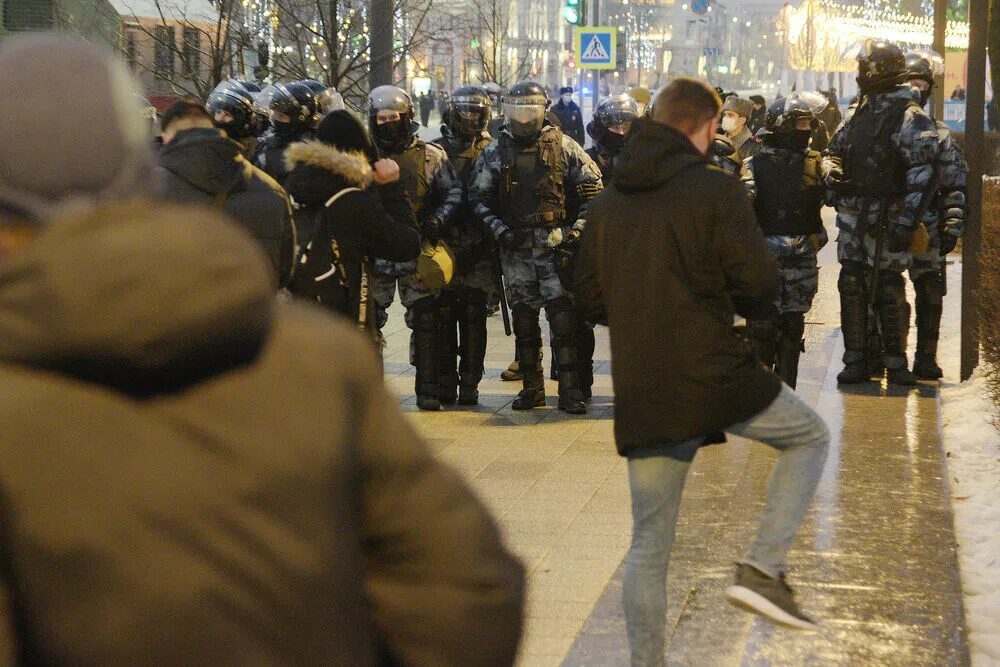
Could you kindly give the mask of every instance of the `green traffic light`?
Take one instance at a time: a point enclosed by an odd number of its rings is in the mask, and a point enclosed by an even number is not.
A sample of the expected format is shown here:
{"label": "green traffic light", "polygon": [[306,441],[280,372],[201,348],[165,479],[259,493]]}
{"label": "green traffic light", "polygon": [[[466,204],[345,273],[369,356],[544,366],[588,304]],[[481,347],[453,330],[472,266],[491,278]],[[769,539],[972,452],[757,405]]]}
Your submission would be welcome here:
{"label": "green traffic light", "polygon": [[562,10],[563,17],[569,24],[579,24],[580,20],[580,13],[578,7],[578,0],[567,0],[567,5]]}

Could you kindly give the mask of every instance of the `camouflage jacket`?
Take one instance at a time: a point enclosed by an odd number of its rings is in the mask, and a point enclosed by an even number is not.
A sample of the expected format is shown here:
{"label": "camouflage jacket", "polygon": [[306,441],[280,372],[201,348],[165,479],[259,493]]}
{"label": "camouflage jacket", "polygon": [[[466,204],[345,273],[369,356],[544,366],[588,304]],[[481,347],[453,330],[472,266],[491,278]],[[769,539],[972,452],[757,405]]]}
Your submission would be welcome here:
{"label": "camouflage jacket", "polygon": [[492,137],[484,131],[470,143],[451,134],[447,126],[441,126],[442,136],[434,140],[433,144],[444,147],[462,190],[462,201],[446,231],[446,240],[451,244],[459,246],[469,246],[478,245],[489,240],[483,227],[476,216],[469,201],[469,191],[475,172],[476,165],[479,155],[492,141]]}
{"label": "camouflage jacket", "polygon": [[928,209],[923,221],[929,225],[943,218],[945,225],[944,232],[960,237],[964,234],[967,213],[966,182],[968,169],[963,153],[954,140],[947,125],[937,120],[937,128],[939,140],[939,150],[936,162],[936,172],[938,183],[937,198]]}
{"label": "camouflage jacket", "polygon": [[[496,239],[509,228],[502,218],[499,206],[503,184],[501,175],[502,161],[499,141],[494,141],[481,153],[477,162],[469,192],[469,196],[475,215],[480,219],[490,235]],[[578,206],[575,221],[566,221],[581,232],[585,226],[586,204],[603,189],[600,170],[579,144],[564,134],[562,140],[562,169],[567,199],[573,199]],[[558,128],[547,124],[541,132],[559,132]],[[549,230],[537,229],[535,234],[548,236]],[[503,128],[500,135],[509,134],[509,129]]]}
{"label": "camouflage jacket", "polygon": [[[423,146],[424,158],[423,182],[415,189],[423,192],[423,203],[411,202],[417,212],[418,222],[423,223],[433,217],[445,231],[454,221],[463,201],[463,187],[449,161],[445,149],[436,144],[424,142],[417,137],[403,153],[388,156],[402,164],[408,160],[410,152],[420,150]],[[401,173],[401,178],[407,185],[407,192],[413,197],[413,186],[408,183],[405,173]]]}
{"label": "camouflage jacket", "polygon": [[[874,104],[876,115],[891,113],[892,108],[906,101],[917,102],[905,109],[898,131],[891,134],[891,143],[901,159],[905,172],[906,193],[888,202],[889,210],[889,219],[892,223],[913,227],[924,195],[934,179],[935,162],[939,151],[939,136],[934,122],[919,106],[919,94],[914,88],[904,84],[891,91],[872,96],[869,103]],[[847,151],[848,133],[857,106],[852,106],[848,111],[844,121],[832,139],[824,155],[822,171],[824,182],[830,186],[830,172],[842,171],[842,164]],[[861,195],[851,192],[849,188],[841,191],[830,190],[828,200],[840,211],[848,211],[855,214],[860,213],[866,201]],[[882,203],[877,199],[868,198],[865,214],[871,220],[877,215]]]}

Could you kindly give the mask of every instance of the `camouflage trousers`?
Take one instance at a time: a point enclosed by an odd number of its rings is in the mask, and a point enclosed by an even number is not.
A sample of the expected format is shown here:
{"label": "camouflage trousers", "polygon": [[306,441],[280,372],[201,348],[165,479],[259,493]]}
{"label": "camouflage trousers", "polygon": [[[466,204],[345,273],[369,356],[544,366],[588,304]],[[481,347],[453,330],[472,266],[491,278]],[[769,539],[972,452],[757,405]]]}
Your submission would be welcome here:
{"label": "camouflage trousers", "polygon": [[940,255],[941,240],[940,233],[940,228],[936,220],[924,223],[927,229],[929,239],[927,251],[918,255],[913,255],[909,275],[914,282],[924,275],[931,273],[940,273],[943,269],[946,259]]}
{"label": "camouflage trousers", "polygon": [[[837,216],[837,225],[839,232],[837,240],[838,248],[838,259],[840,263],[855,262],[870,269],[875,266],[876,240],[874,235],[876,224],[875,218],[871,220],[867,231],[861,229],[859,218],[856,212],[840,210]],[[889,251],[884,241],[879,270],[890,273],[901,274],[910,267],[912,259],[910,252],[893,253]]]}
{"label": "camouflage trousers", "polygon": [[811,309],[814,298],[818,291],[819,270],[817,260],[817,246],[821,248],[828,240],[825,230],[816,238],[804,235],[789,236],[785,235],[765,235],[765,243],[779,265],[779,292],[774,302],[779,313],[794,312],[806,313]]}
{"label": "camouflage trousers", "polygon": [[512,310],[519,306],[538,312],[541,308],[558,300],[572,300],[572,296],[564,286],[557,273],[557,263],[559,259],[555,250],[547,247],[528,247],[513,249],[502,249],[501,256],[506,292],[509,305]]}
{"label": "camouflage trousers", "polygon": [[395,263],[384,260],[374,260],[374,278],[373,297],[376,309],[377,326],[381,331],[388,318],[387,312],[395,298],[397,283],[399,288],[400,300],[406,310],[405,320],[408,327],[413,328],[412,306],[421,299],[436,298],[441,294],[440,290],[432,290],[425,287],[416,279],[416,261]]}

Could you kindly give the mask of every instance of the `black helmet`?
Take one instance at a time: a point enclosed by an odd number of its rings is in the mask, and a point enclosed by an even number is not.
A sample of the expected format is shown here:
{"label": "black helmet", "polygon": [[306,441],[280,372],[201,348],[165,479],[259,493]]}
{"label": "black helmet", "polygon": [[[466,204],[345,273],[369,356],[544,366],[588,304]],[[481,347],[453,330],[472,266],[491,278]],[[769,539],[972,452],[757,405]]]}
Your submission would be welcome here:
{"label": "black helmet", "polygon": [[515,138],[523,140],[531,140],[540,132],[544,124],[546,110],[548,106],[548,100],[545,88],[536,82],[526,81],[514,85],[502,97],[502,103],[503,113],[506,119],[506,125]]}
{"label": "black helmet", "polygon": [[[372,135],[381,149],[392,154],[402,152],[409,144],[416,130],[414,122],[414,108],[410,96],[400,88],[390,85],[375,87],[369,94],[368,100],[369,122]],[[378,118],[379,112],[396,112],[396,118],[379,123]]]}
{"label": "black helmet", "polygon": [[253,95],[239,82],[230,80],[219,83],[209,96],[206,105],[206,109],[212,117],[214,126],[223,130],[233,139],[242,139],[252,135],[257,128],[254,112],[255,101]]}
{"label": "black helmet", "polygon": [[238,81],[238,83],[244,87],[248,92],[253,93],[257,93],[261,92],[261,87],[257,83],[250,81]]}
{"label": "black helmet", "polygon": [[492,103],[487,93],[483,88],[476,86],[462,86],[452,93],[447,103],[443,120],[445,125],[456,135],[465,138],[472,138],[482,133],[486,128],[492,116]]}
{"label": "black helmet", "polygon": [[[811,92],[794,92],[786,97],[778,98],[769,106],[765,115],[765,127],[758,132],[765,144],[775,147],[802,150],[808,148],[818,115],[828,106],[829,101],[823,94]],[[809,120],[809,127],[801,129],[797,126],[800,120]]]}
{"label": "black helmet", "polygon": [[868,38],[861,45],[857,57],[859,63],[857,80],[862,92],[885,90],[889,89],[905,81],[906,67],[903,51],[897,45],[884,41],[876,41]]}
{"label": "black helmet", "polygon": [[602,147],[614,152],[620,149],[624,143],[624,139],[632,123],[638,115],[638,108],[636,100],[627,94],[623,93],[618,95],[602,99],[598,104],[591,120],[587,127],[588,134]]}
{"label": "black helmet", "polygon": [[315,93],[308,87],[298,82],[293,82],[287,84],[277,83],[267,87],[261,94],[262,98],[261,103],[268,108],[272,126],[279,132],[298,132],[316,127],[319,117]]}
{"label": "black helmet", "polygon": [[502,87],[497,82],[490,81],[483,84],[483,89],[490,98],[494,107],[499,108],[503,91]]}

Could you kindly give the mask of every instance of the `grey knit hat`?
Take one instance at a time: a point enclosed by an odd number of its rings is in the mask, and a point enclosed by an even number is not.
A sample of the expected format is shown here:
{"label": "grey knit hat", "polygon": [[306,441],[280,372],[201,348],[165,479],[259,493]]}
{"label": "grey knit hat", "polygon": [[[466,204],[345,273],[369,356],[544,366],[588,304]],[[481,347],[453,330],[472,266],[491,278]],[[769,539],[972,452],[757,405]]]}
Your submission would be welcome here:
{"label": "grey knit hat", "polygon": [[752,115],[753,109],[753,102],[747,99],[741,98],[735,95],[730,95],[725,101],[722,108],[723,112],[728,111],[732,111],[741,117],[748,118]]}
{"label": "grey knit hat", "polygon": [[104,48],[52,32],[5,38],[0,46],[0,77],[7,91],[17,92],[0,96],[0,207],[18,218],[40,225],[63,213],[88,208],[101,201],[121,199],[143,194],[149,189],[153,152],[134,81],[126,67]]}

